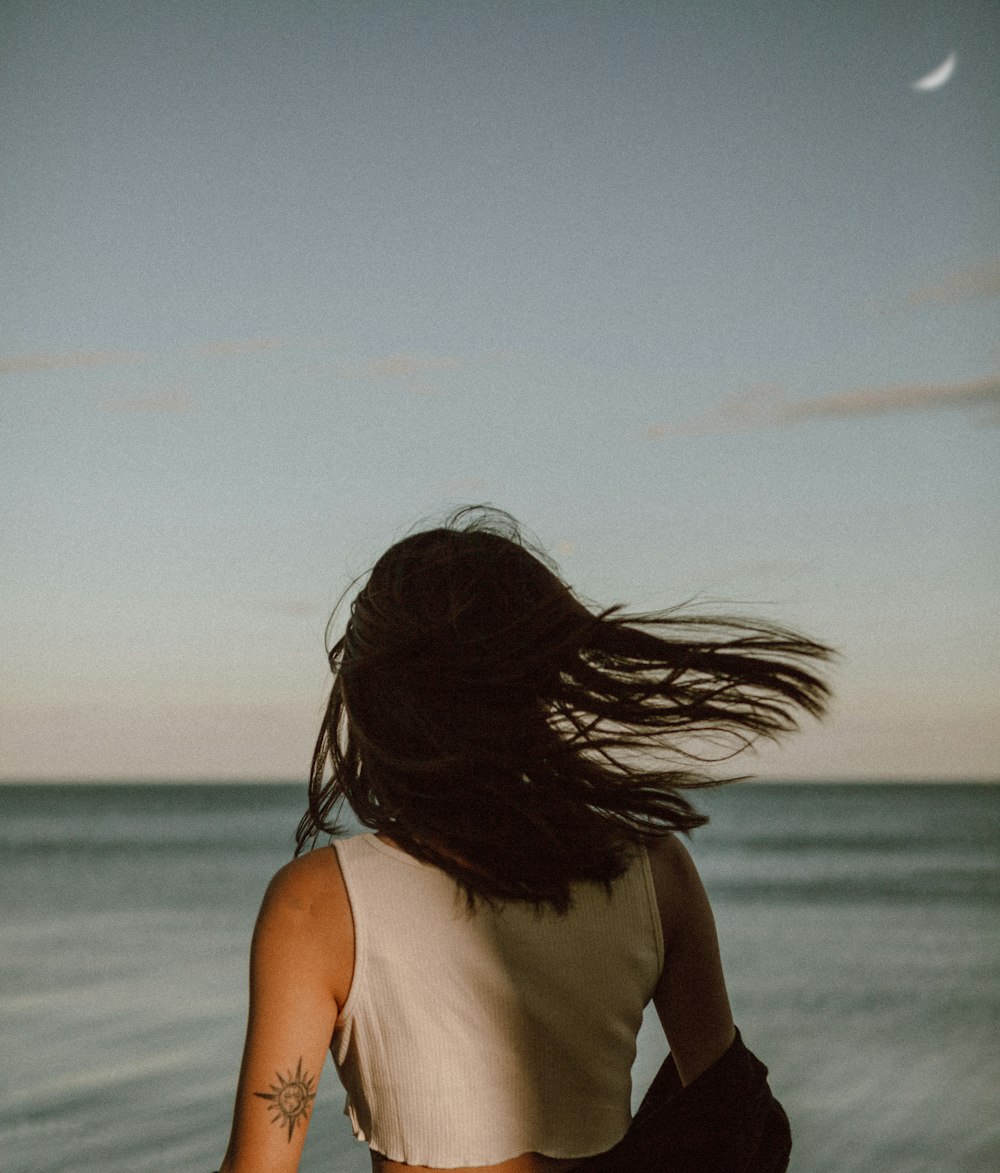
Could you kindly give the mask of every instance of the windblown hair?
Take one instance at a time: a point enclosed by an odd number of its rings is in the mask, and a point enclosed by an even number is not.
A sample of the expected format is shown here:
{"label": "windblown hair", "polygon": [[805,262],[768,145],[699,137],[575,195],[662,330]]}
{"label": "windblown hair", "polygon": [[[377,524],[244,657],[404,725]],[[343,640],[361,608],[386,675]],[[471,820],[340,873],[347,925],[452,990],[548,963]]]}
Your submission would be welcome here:
{"label": "windblown hair", "polygon": [[[773,739],[797,727],[797,711],[819,716],[824,710],[828,687],[811,670],[813,662],[829,659],[831,649],[772,623],[689,613],[684,608],[649,614],[627,614],[618,607],[595,611],[578,599],[540,550],[530,548],[510,515],[481,505],[460,510],[443,527],[415,533],[395,544],[378,561],[352,604],[346,630],[329,652],[333,686],[312,761],[309,806],[297,830],[297,853],[320,834],[340,831],[336,815],[345,799],[362,825],[386,835],[406,851],[452,875],[464,890],[471,909],[478,897],[492,903],[514,900],[569,907],[571,884],[579,879],[608,883],[626,868],[638,844],[707,823],[680,791],[721,784],[700,767],[719,759],[722,738],[731,756],[760,737]],[[715,745],[715,756],[697,752],[706,745]]]}

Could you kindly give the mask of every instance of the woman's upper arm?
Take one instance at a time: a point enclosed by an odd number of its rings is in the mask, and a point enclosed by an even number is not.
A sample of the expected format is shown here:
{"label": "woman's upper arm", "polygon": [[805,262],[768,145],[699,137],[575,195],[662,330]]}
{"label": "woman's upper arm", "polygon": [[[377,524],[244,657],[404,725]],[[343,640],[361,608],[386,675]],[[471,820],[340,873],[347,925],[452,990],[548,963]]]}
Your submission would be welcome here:
{"label": "woman's upper arm", "polygon": [[338,1001],[346,953],[353,963],[353,935],[342,915],[350,913],[334,853],[328,850],[297,859],[277,873],[266,892],[255,928],[251,947],[248,1027],[238,1086],[231,1138],[220,1173],[293,1173],[297,1170],[319,1078],[339,1011]]}
{"label": "woman's upper arm", "polygon": [[724,978],[713,914],[703,885],[688,852],[675,836],[667,837],[650,850],[649,855],[664,935],[665,957],[664,968],[653,1000],[682,1082],[687,1085],[721,1057],[736,1036]]}

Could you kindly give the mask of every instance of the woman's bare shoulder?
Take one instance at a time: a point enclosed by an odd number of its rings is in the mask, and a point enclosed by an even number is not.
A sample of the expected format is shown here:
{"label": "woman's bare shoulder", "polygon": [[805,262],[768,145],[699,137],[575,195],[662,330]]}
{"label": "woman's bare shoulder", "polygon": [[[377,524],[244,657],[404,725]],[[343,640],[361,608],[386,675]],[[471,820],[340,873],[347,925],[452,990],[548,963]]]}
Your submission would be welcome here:
{"label": "woman's bare shoulder", "polygon": [[269,883],[262,906],[262,914],[268,913],[280,917],[316,917],[325,921],[344,907],[349,907],[346,889],[336,854],[332,847],[323,847],[293,859],[278,870]]}
{"label": "woman's bare shoulder", "polygon": [[291,860],[274,875],[264,897],[254,937],[255,950],[279,947],[287,954],[292,952],[330,986],[339,1007],[344,1004],[351,985],[354,960],[354,928],[349,899],[336,854],[332,847],[323,847]]}

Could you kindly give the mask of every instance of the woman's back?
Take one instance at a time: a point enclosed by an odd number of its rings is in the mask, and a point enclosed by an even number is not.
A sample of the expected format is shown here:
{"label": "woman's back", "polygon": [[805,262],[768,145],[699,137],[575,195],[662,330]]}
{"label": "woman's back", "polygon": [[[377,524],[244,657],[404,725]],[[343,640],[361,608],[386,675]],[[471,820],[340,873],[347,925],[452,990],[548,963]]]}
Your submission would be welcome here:
{"label": "woman's back", "polygon": [[354,971],[351,992],[338,1020],[334,1050],[356,1135],[382,1154],[411,1165],[441,1167],[492,1165],[530,1151],[567,1159],[605,1152],[623,1136],[630,1121],[630,1072],[643,1011],[661,978],[663,950],[659,915],[646,851],[639,849],[630,867],[610,885],[575,884],[571,906],[565,914],[521,903],[467,909],[460,890],[449,876],[369,834],[337,842],[337,855],[351,905],[354,930]]}
{"label": "woman's back", "polygon": [[[510,1020],[517,1030],[532,1024],[534,1061],[559,1040],[573,1048],[583,1068],[593,1071],[602,1033],[616,1062],[619,1126],[589,1150],[596,1153],[611,1146],[628,1124],[628,1072],[643,1005],[652,994],[684,1081],[690,1082],[723,1053],[734,1035],[710,909],[691,861],[678,839],[668,837],[639,858],[608,895],[599,887],[585,884],[575,918],[515,905],[498,917],[487,908],[469,918],[451,878],[366,834],[302,857],[285,866],[272,883],[254,942],[254,985],[267,992],[267,971],[276,968],[331,991],[336,1019],[332,1049],[349,1068],[370,1041],[363,1031],[380,1030],[382,1058],[399,1060],[398,1049],[424,1040],[432,1054],[415,1053],[416,1069],[429,1077],[419,1091],[421,1112],[444,1074],[443,1107],[457,1107],[450,1124],[476,1145],[494,1113],[467,1083],[447,1086],[447,1034],[461,1020],[468,1040],[496,1041],[496,1033],[475,1008],[490,1005],[489,989],[516,1003]],[[576,1126],[587,1103],[588,1090],[570,1087],[559,1076],[559,1056],[553,1056],[550,1087],[530,1086],[530,1064],[509,1087],[528,1119],[544,1107]],[[399,971],[389,977],[390,1002],[384,1001],[387,982],[372,981],[372,968],[394,953],[402,953],[402,972],[426,977],[410,1007],[427,1018],[416,1030],[393,1014],[391,999],[400,993]],[[487,1162],[471,1146],[469,1168],[496,1173],[564,1173],[579,1163],[577,1158],[550,1156],[527,1146],[507,1159]],[[443,966],[454,953],[441,947],[442,920],[451,925],[452,945],[466,937],[492,947],[465,952],[466,973],[478,963],[480,977],[463,996]],[[372,1159],[381,1173],[457,1166],[415,1160],[391,1160],[373,1143]],[[573,1007],[545,1004],[559,994],[575,998]],[[411,1145],[436,1134],[431,1126],[406,1139]],[[374,870],[366,862],[387,881],[363,891]],[[400,1067],[391,1065],[380,1070],[391,1084]],[[399,902],[394,912],[381,901],[393,894]],[[392,1105],[389,1095],[378,1105],[383,1113]],[[349,1090],[357,1073],[343,1072]],[[369,1106],[361,1095],[356,1101],[363,1114]],[[485,1081],[496,1088],[487,1064]],[[358,1024],[357,1008],[367,1004]],[[608,982],[613,970],[621,982]],[[231,1160],[223,1168],[241,1168]]]}

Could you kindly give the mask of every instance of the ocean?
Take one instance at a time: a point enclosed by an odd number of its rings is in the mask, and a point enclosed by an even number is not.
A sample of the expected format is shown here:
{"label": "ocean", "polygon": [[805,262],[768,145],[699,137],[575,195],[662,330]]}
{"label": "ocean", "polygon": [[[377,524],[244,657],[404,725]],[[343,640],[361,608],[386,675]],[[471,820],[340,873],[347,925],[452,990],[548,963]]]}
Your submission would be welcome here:
{"label": "ocean", "polygon": [[[794,1173],[996,1173],[1000,1158],[1000,785],[748,783],[697,794],[696,801],[713,819],[690,844],[715,908],[731,999],[745,1041],[770,1067],[772,1087],[792,1119]],[[247,951],[255,915],[269,876],[290,857],[305,787],[280,784],[121,785],[0,785],[0,1168],[9,1173],[203,1173],[216,1169],[226,1146],[245,1021]],[[302,1161],[304,1173],[358,1173],[369,1168],[366,1149],[349,1134],[336,1072],[328,1059]],[[640,1037],[633,1082],[636,1103],[666,1051],[661,1031],[649,1020]]]}

